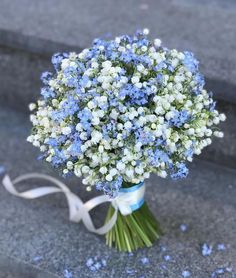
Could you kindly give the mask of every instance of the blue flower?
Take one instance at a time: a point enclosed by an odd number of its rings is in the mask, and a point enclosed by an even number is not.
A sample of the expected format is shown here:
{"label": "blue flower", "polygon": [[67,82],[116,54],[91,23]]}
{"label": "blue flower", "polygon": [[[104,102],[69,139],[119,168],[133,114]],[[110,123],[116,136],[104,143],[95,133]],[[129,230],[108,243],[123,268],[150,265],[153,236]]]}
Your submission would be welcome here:
{"label": "blue flower", "polygon": [[64,276],[64,278],[72,278],[73,276],[72,272],[68,271],[70,270],[65,269],[63,274]]}
{"label": "blue flower", "polygon": [[63,73],[66,80],[66,82],[65,82],[68,87],[76,87],[78,84],[78,71],[76,67],[66,67],[68,68],[64,69]]}
{"label": "blue flower", "polygon": [[152,133],[148,132],[146,132],[142,129],[141,128],[135,131],[135,133],[136,141],[142,143],[142,145],[147,145],[151,143],[152,142],[154,142],[155,138],[155,137]]}
{"label": "blue flower", "polygon": [[115,198],[117,196],[120,189],[122,185],[123,180],[121,176],[118,176],[117,179],[111,182],[103,181],[97,182],[96,187],[96,189],[101,191],[101,189],[104,193],[105,194],[111,197],[111,198]]}
{"label": "blue flower", "polygon": [[171,256],[169,255],[165,255],[164,258],[165,261],[167,262],[171,260]]}
{"label": "blue flower", "polygon": [[36,263],[40,262],[43,258],[42,256],[35,256],[33,259],[34,262]]}
{"label": "blue flower", "polygon": [[205,256],[210,256],[212,252],[212,246],[209,245],[205,243],[202,245],[202,255]]}
{"label": "blue flower", "polygon": [[180,178],[185,178],[188,174],[189,170],[188,169],[184,163],[178,163],[177,162],[176,167],[173,167],[172,165],[171,170],[171,175],[170,175],[173,180],[182,179]]}
{"label": "blue flower", "polygon": [[159,73],[156,75],[156,80],[158,84],[162,85],[163,81],[163,74]]}
{"label": "blue flower", "polygon": [[225,245],[221,243],[222,244],[218,244],[217,247],[218,252],[219,251],[223,251],[227,249],[226,248]]}
{"label": "blue flower", "polygon": [[185,270],[182,272],[182,277],[185,278],[187,278],[191,276],[191,273],[189,271]]}
{"label": "blue flower", "polygon": [[149,87],[145,88],[138,88],[132,84],[126,84],[120,91],[119,93],[120,97],[127,97],[127,105],[133,104],[141,106],[146,104],[149,102],[150,98],[149,96],[154,93]]}
{"label": "blue flower", "polygon": [[160,163],[164,162],[165,163],[169,161],[169,157],[167,153],[166,152],[162,150],[157,147],[153,152],[153,150],[149,150],[148,152],[150,165],[158,167],[160,164]]}
{"label": "blue flower", "polygon": [[60,69],[61,63],[63,59],[68,57],[69,56],[68,53],[55,53],[52,57],[51,62],[52,60],[52,64],[53,64],[56,71],[58,71]]}
{"label": "blue flower", "polygon": [[174,72],[174,68],[170,63],[168,66],[168,70],[171,72]]}
{"label": "blue flower", "polygon": [[47,71],[45,73],[44,71],[41,75],[41,78],[40,78],[45,85],[48,85],[50,80],[51,80],[52,76],[52,73]]}
{"label": "blue flower", "polygon": [[45,143],[53,147],[59,146],[58,145],[58,140],[54,138],[50,138],[46,140]]}
{"label": "blue flower", "polygon": [[212,112],[215,110],[216,105],[216,101],[212,101],[214,102],[210,103],[209,107],[209,111]]}
{"label": "blue flower", "polygon": [[79,82],[82,87],[85,87],[89,81],[89,77],[86,75],[84,75],[80,80]]}
{"label": "blue flower", "polygon": [[186,232],[188,228],[189,227],[185,224],[181,224],[180,226],[180,230],[183,232]]}
{"label": "blue flower", "polygon": [[154,67],[154,70],[157,71],[164,69],[168,68],[167,67],[167,63],[163,61],[161,62]]}
{"label": "blue flower", "polygon": [[66,159],[66,157],[63,150],[58,150],[60,149],[55,147],[54,150],[55,153],[53,157],[52,158],[52,165],[57,168],[58,167],[65,163]]}
{"label": "blue flower", "polygon": [[105,259],[99,260],[98,261],[98,257],[97,256],[93,258],[89,258],[86,262],[86,265],[89,269],[90,271],[95,272],[101,269],[102,268],[107,266],[107,263]]}
{"label": "blue flower", "polygon": [[58,121],[60,121],[59,122],[63,120],[67,117],[69,116],[73,116],[79,109],[78,99],[77,101],[73,96],[69,95],[66,100],[65,100],[61,106],[61,109],[60,109],[53,111],[51,116],[53,120]]}
{"label": "blue flower", "polygon": [[189,149],[185,151],[184,155],[187,157],[192,157],[194,153],[193,150],[193,148],[189,148]]}
{"label": "blue flower", "polygon": [[92,266],[94,262],[92,258],[89,258],[86,262],[86,266],[88,267]]}
{"label": "blue flower", "polygon": [[55,92],[49,87],[45,87],[41,88],[41,94],[44,98],[46,100],[49,98],[53,98],[55,96]]}
{"label": "blue flower", "polygon": [[173,118],[169,120],[169,124],[179,128],[184,124],[189,121],[191,117],[190,116],[187,110],[183,110],[179,111],[175,111],[174,117]]}
{"label": "blue flower", "polygon": [[198,66],[199,62],[195,59],[194,54],[191,52],[185,51],[184,53],[185,57],[183,61],[183,63],[188,69],[190,71],[193,73],[194,73],[198,70]]}
{"label": "blue flower", "polygon": [[195,77],[194,75],[194,80],[196,83],[196,89],[195,87],[193,91],[196,95],[200,94],[205,84],[204,76],[202,74],[198,73],[196,73]]}
{"label": "blue flower", "polygon": [[68,149],[68,153],[72,156],[77,157],[80,153],[81,155],[81,145],[82,145],[81,141],[79,137],[77,137],[73,142]]}
{"label": "blue flower", "polygon": [[6,171],[5,167],[4,166],[0,166],[0,175],[5,173]]}
{"label": "blue flower", "polygon": [[145,265],[150,263],[148,258],[147,257],[143,257],[142,259],[141,257],[141,262],[144,266]]}
{"label": "blue flower", "polygon": [[89,109],[85,108],[83,110],[78,113],[77,117],[79,118],[80,122],[82,125],[83,129],[89,133],[90,133],[91,123],[92,114],[91,113]]}

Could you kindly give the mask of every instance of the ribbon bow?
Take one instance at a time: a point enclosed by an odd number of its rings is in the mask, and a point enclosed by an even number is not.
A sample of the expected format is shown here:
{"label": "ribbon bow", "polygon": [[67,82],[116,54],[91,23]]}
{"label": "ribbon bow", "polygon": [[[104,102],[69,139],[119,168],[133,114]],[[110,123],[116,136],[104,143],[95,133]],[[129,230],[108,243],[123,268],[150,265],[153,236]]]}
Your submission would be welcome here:
{"label": "ribbon bow", "polygon": [[[68,203],[69,211],[69,217],[70,221],[78,222],[82,221],[87,229],[91,232],[101,235],[106,234],[115,225],[117,218],[118,211],[120,211],[122,215],[126,215],[130,214],[135,210],[141,207],[144,201],[145,186],[143,182],[132,187],[128,188],[121,188],[116,198],[112,199],[105,195],[95,197],[84,203],[82,201],[79,197],[69,190],[69,188],[63,183],[55,178],[48,175],[36,173],[29,173],[18,177],[12,181],[8,175],[5,176],[2,182],[7,191],[16,196],[27,199],[33,199],[41,197],[49,194],[56,193],[60,192],[65,194]],[[95,228],[89,213],[90,209],[91,210],[97,206],[107,202],[111,202],[115,210],[113,215],[109,221],[100,228]],[[43,179],[51,182],[58,186],[49,186],[41,187],[33,189],[23,192],[18,192],[14,186],[16,184],[25,180],[32,179]]]}

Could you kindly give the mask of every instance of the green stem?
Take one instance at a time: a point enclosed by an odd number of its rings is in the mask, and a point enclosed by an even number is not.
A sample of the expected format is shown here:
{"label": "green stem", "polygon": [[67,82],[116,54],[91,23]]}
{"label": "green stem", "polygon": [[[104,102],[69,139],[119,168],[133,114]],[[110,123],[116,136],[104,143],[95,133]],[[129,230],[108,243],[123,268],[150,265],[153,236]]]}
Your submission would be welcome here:
{"label": "green stem", "polygon": [[[106,235],[106,244],[110,247],[114,246],[120,251],[126,251],[130,252],[143,247],[149,247],[161,236],[162,232],[157,221],[149,209],[145,202],[140,208],[129,215],[124,216],[118,211],[117,218],[117,222],[113,227]],[[114,212],[114,208],[110,205],[107,216],[106,223],[111,218]]]}

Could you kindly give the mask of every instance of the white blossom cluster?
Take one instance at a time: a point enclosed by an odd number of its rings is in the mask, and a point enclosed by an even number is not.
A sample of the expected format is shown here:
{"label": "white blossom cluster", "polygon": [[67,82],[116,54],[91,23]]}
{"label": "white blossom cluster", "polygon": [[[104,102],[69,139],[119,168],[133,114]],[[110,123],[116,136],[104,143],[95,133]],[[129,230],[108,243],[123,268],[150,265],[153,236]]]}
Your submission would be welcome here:
{"label": "white blossom cluster", "polygon": [[79,177],[84,176],[83,183],[87,185],[89,189],[93,186],[114,198],[124,182],[136,184],[147,178],[153,172],[164,178],[169,174],[173,179],[181,178],[189,174],[185,163],[192,160],[194,154],[199,155],[204,147],[210,145],[212,135],[223,138],[223,133],[216,128],[220,121],[224,121],[226,117],[217,111],[211,94],[204,89],[204,79],[198,68],[198,62],[191,52],[181,52],[162,47],[159,38],[152,41],[147,39],[148,29],[133,36],[122,36],[110,41],[96,39],[91,48],[85,49],[80,53],[67,53],[55,54],[52,58],[52,62],[55,68],[54,74],[48,72],[42,73],[42,80],[45,85],[41,91],[42,97],[36,104],[30,104],[30,108],[33,112],[31,119],[33,125],[32,134],[27,138],[34,146],[39,147],[44,159],[56,167],[60,167],[65,175],[72,173]]}

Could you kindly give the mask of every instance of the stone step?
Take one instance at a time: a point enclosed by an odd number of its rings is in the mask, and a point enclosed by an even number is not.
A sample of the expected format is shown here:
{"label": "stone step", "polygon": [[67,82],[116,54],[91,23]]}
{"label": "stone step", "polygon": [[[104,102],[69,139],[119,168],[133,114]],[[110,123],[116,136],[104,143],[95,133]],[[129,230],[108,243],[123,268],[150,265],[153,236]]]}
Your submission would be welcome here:
{"label": "stone step", "polygon": [[40,268],[27,262],[27,263],[20,260],[19,259],[10,257],[5,254],[0,253],[0,278],[51,278],[55,278],[59,276],[47,271],[44,271]]}
{"label": "stone step", "polygon": [[11,103],[23,103],[22,99],[28,100],[24,104],[37,95],[39,91],[39,77],[42,70],[49,68],[49,57],[53,52],[64,51],[78,51],[89,46],[95,37],[114,37],[121,34],[128,33],[133,34],[137,28],[149,27],[151,31],[151,37],[159,36],[168,47],[183,50],[190,50],[194,52],[201,62],[203,72],[207,78],[207,86],[215,92],[217,98],[236,103],[236,82],[235,77],[236,49],[235,45],[236,37],[235,29],[236,21],[236,6],[235,1],[229,0],[223,2],[219,0],[213,0],[205,2],[196,0],[175,0],[167,2],[163,0],[152,0],[147,3],[140,1],[119,1],[114,9],[114,3],[107,0],[102,0],[98,2],[84,0],[80,1],[72,0],[69,5],[62,0],[51,2],[43,0],[36,3],[29,0],[24,0],[21,4],[16,0],[9,1],[3,0],[0,4],[0,46],[0,69],[1,73],[0,80],[3,87],[0,100],[5,99],[16,99]]}
{"label": "stone step", "polygon": [[[67,277],[71,273],[75,277],[143,277],[168,277],[172,278],[181,277],[182,271],[187,270],[191,272],[191,277],[205,278],[210,277],[215,270],[219,268],[232,267],[232,273],[226,273],[225,277],[235,277],[236,273],[236,241],[235,236],[236,224],[236,170],[210,163],[205,161],[195,160],[190,167],[190,174],[187,179],[176,182],[159,178],[154,175],[146,182],[147,186],[146,200],[163,227],[165,234],[152,248],[140,250],[131,255],[107,248],[103,238],[87,232],[83,225],[69,222],[67,204],[64,196],[57,194],[31,201],[24,200],[10,195],[4,188],[0,186],[0,249],[3,256],[0,260],[7,270],[12,260],[18,260],[18,264],[15,264],[15,272],[22,269],[25,264],[38,269],[38,273],[47,272],[49,276]],[[5,167],[12,178],[24,173],[31,172],[47,173],[58,177],[56,172],[46,164],[35,160],[38,151],[25,141],[30,126],[24,114],[18,113],[6,108],[0,110],[0,165]],[[80,179],[70,178],[64,182],[85,201],[94,196],[95,192],[87,193]],[[94,273],[86,265],[87,259],[96,257],[107,260],[107,266]],[[205,243],[213,245],[212,255],[206,257],[201,254],[201,246]],[[105,208],[96,208],[95,218],[97,223],[103,224]],[[22,190],[32,187],[32,183],[27,182],[18,188]],[[226,251],[218,251],[216,246],[221,243],[225,244]],[[181,232],[180,224],[186,224],[188,228],[186,232]],[[150,263],[144,264],[140,261],[144,258],[148,258]],[[33,184],[40,186],[42,182],[38,181]],[[31,277],[41,277],[32,275]]]}
{"label": "stone step", "polygon": [[222,139],[214,138],[212,144],[205,149],[201,155],[201,159],[205,159],[216,163],[235,168],[236,166],[236,123],[236,106],[224,101],[219,101],[217,106],[218,110],[226,114],[228,119],[220,125],[220,129],[224,132],[224,138]]}

